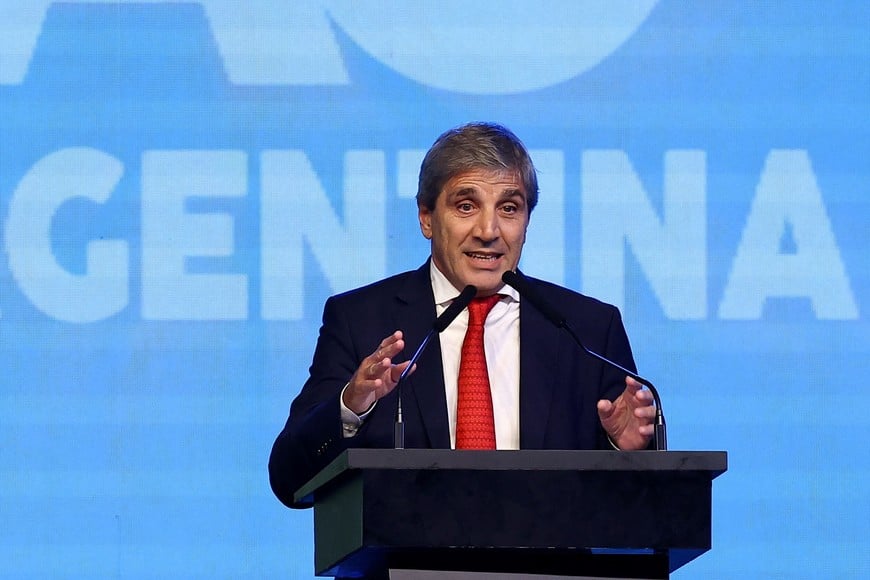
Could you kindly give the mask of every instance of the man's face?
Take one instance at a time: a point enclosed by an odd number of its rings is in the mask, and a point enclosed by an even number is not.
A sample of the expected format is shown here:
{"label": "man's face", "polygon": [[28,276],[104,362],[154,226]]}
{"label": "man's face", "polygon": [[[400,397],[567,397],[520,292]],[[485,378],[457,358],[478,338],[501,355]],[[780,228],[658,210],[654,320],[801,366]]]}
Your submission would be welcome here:
{"label": "man's face", "polygon": [[503,272],[516,268],[520,258],[529,220],[527,196],[516,171],[508,170],[473,169],[455,176],[446,182],[438,196],[434,210],[419,207],[419,217],[422,234],[431,241],[433,263],[459,291],[470,283],[478,288],[478,297],[496,293],[503,285],[501,278]]}

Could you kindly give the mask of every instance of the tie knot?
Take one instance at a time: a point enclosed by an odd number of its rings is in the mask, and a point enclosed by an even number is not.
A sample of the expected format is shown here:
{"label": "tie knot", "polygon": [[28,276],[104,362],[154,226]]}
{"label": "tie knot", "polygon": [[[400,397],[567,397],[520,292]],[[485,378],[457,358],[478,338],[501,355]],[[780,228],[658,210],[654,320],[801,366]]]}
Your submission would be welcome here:
{"label": "tie knot", "polygon": [[490,296],[473,298],[469,305],[469,326],[475,325],[479,326],[483,325],[489,313],[502,296],[495,294]]}

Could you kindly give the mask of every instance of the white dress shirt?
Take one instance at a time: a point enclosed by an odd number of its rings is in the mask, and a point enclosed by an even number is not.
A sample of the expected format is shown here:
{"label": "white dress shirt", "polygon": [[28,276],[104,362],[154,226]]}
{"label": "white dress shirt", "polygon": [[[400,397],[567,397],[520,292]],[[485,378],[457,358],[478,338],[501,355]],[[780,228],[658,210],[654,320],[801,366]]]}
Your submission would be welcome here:
{"label": "white dress shirt", "polygon": [[[501,299],[495,305],[486,319],[484,327],[484,346],[492,395],[497,449],[515,450],[520,448],[520,404],[519,399],[520,353],[519,314],[520,298],[515,289],[505,284],[500,290]],[[451,446],[455,450],[456,432],[456,414],[458,394],[458,377],[461,355],[461,350],[468,324],[468,310],[464,309],[457,317],[439,336],[441,349]],[[433,260],[430,264],[430,277],[436,305],[436,315],[440,316],[460,293],[437,268]],[[360,416],[356,414],[343,404],[343,390],[340,399],[341,417],[344,437],[354,437],[366,417],[376,406],[376,402]],[[610,446],[616,450],[620,449],[608,435]],[[419,368],[414,372],[427,372]]]}
{"label": "white dress shirt", "polygon": [[[519,449],[520,439],[519,410],[519,295],[512,287],[504,286],[499,292],[502,296],[488,315],[484,328],[484,346],[492,395],[497,449]],[[441,350],[451,447],[455,449],[458,378],[462,346],[468,323],[468,312],[466,308],[457,317],[439,336]],[[436,305],[436,315],[440,315],[460,293],[437,268],[433,260],[430,264],[430,277]],[[374,405],[363,414],[358,416],[345,406],[341,396],[340,401],[343,432],[343,437],[353,437]],[[427,372],[419,367],[415,372]]]}
{"label": "white dress shirt", "polygon": [[[513,288],[505,285],[500,291],[502,298],[495,305],[486,320],[484,327],[484,345],[493,403],[497,449],[519,449],[520,440],[519,415],[519,356],[520,352],[519,315],[519,296]],[[455,449],[456,431],[457,387],[462,345],[468,325],[468,312],[466,308],[439,336],[441,349],[451,446]],[[437,268],[433,260],[430,264],[430,275],[436,306],[436,314],[440,315],[460,293]],[[419,366],[416,372],[426,372]]]}

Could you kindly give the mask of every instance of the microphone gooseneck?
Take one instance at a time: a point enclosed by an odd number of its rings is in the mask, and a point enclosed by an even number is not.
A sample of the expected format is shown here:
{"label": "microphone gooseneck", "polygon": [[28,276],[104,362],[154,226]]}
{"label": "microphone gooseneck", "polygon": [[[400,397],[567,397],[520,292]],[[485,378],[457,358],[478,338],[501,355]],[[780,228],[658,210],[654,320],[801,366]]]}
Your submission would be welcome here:
{"label": "microphone gooseneck", "polygon": [[411,358],[408,365],[400,375],[396,385],[397,393],[397,407],[396,420],[394,428],[394,448],[399,449],[404,449],[404,427],[402,405],[402,383],[411,370],[434,335],[443,332],[468,305],[477,293],[477,287],[468,284],[441,315],[437,317],[433,325]]}
{"label": "microphone gooseneck", "polygon": [[620,371],[648,388],[653,396],[656,409],[656,414],[654,422],[654,437],[656,450],[667,450],[666,426],[660,396],[654,385],[648,380],[617,363],[587,348],[563,315],[539,295],[524,277],[513,271],[505,271],[502,277],[503,282],[515,289],[523,299],[527,300],[553,324],[558,327],[565,330],[585,353]]}

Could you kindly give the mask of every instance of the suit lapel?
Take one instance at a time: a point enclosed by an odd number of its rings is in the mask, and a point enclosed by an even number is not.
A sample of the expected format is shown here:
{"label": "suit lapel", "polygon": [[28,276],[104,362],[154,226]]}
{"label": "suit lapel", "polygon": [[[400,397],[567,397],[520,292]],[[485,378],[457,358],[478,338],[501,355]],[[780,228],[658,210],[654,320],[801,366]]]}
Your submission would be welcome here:
{"label": "suit lapel", "polygon": [[[532,305],[520,303],[520,447],[524,449],[539,449],[543,447],[552,409],[561,331],[542,316]],[[433,448],[450,448],[448,417],[439,338],[435,335],[417,363],[417,371],[408,377],[404,386],[404,397],[416,403],[429,444]],[[405,285],[397,294],[397,328],[403,330],[407,348],[405,361],[410,357],[432,327],[435,319],[434,297],[429,278],[429,261],[411,275]]]}
{"label": "suit lapel", "polygon": [[558,359],[559,329],[549,322],[530,304],[521,301],[520,308],[520,448],[525,449],[539,449],[543,447],[548,424],[551,419],[553,393],[556,386],[556,370]]}
{"label": "suit lapel", "polygon": [[[417,363],[417,370],[406,378],[404,394],[406,400],[413,399],[416,403],[430,446],[434,448],[450,448],[450,443],[447,410],[440,345],[438,335],[434,335]],[[403,330],[406,346],[406,359],[410,358],[432,328],[435,318],[435,308],[434,297],[429,276],[429,261],[415,272],[397,295],[398,303],[397,323],[399,328]]]}

